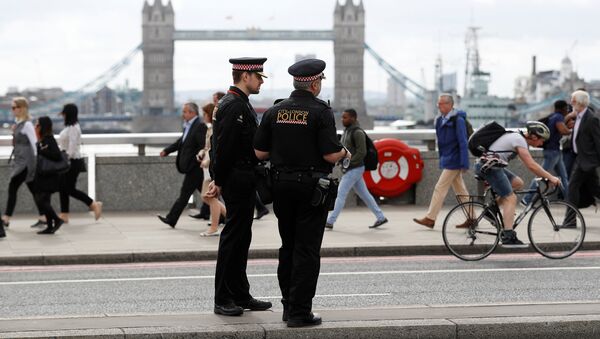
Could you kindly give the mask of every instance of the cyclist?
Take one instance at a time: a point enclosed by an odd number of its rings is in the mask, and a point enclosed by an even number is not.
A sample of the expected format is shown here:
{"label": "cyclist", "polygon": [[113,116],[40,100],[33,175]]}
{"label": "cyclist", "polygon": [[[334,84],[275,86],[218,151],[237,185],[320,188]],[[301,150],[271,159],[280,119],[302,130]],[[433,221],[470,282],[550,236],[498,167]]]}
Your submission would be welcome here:
{"label": "cyclist", "polygon": [[[552,175],[542,168],[532,157],[527,146],[540,147],[550,136],[550,131],[544,123],[537,121],[528,121],[526,125],[526,132],[512,133],[505,133],[491,144],[486,154],[475,163],[475,173],[487,181],[499,197],[498,204],[502,209],[502,214],[504,222],[504,229],[501,234],[502,247],[524,247],[528,246],[518,239],[516,233],[513,229],[514,218],[517,202],[517,198],[514,190],[521,190],[524,184],[523,180],[507,169],[502,166],[518,156],[527,169],[537,176],[548,179],[552,185],[560,185],[560,179]],[[490,164],[497,164],[500,166],[490,166]]]}

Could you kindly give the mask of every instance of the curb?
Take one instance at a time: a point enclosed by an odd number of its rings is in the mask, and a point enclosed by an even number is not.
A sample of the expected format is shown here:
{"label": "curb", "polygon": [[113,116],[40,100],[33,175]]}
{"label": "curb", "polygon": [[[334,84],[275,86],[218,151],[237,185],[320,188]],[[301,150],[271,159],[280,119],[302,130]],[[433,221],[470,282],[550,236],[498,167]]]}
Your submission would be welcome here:
{"label": "curb", "polygon": [[[24,256],[16,256],[0,257],[0,266],[67,265],[136,263],[216,260],[217,256],[217,251],[169,251],[165,252],[115,253],[84,254]],[[374,256],[413,256],[436,255],[450,255],[445,245],[431,245],[417,246],[411,245],[409,246],[393,246],[339,247],[321,248],[321,257],[351,257]],[[249,259],[278,259],[278,249],[249,249]],[[532,246],[522,249],[505,249],[498,246],[494,253],[536,253]],[[593,251],[600,250],[600,241],[584,243],[579,251]]]}
{"label": "curb", "polygon": [[259,339],[268,338],[284,338],[288,339],[301,338],[476,338],[492,337],[513,338],[596,338],[600,332],[600,315],[576,315],[574,316],[498,317],[490,318],[428,319],[371,321],[348,321],[326,322],[319,326],[309,328],[291,329],[282,324],[246,324],[199,326],[155,327],[121,327],[101,329],[96,328],[43,331],[9,332],[0,332],[0,338],[110,338],[245,338]]}

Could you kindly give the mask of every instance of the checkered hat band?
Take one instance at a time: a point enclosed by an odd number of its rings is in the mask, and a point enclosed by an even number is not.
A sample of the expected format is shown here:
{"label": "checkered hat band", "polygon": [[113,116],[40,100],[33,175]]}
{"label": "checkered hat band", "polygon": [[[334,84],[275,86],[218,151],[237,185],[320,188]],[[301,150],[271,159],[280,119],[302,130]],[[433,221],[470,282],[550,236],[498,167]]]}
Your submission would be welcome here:
{"label": "checkered hat band", "polygon": [[305,77],[299,76],[294,76],[294,80],[301,82],[307,82],[316,80],[320,78],[321,78],[322,74],[322,73],[317,75]]}
{"label": "checkered hat band", "polygon": [[246,71],[263,71],[263,65],[257,64],[233,64],[232,68],[233,70]]}

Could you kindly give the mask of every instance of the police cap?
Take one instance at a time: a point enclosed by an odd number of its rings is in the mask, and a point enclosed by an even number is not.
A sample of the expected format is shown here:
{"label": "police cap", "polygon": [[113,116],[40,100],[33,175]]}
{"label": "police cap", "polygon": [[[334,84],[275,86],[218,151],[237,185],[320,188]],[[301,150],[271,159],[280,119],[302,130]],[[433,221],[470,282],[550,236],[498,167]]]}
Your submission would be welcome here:
{"label": "police cap", "polygon": [[266,62],[267,58],[245,57],[240,58],[232,58],[228,60],[232,65],[232,70],[250,72],[254,72],[265,78],[267,77],[263,72],[263,64]]}
{"label": "police cap", "polygon": [[311,82],[318,79],[326,79],[323,72],[327,64],[323,60],[317,59],[306,59],[297,62],[288,68],[288,73],[294,77],[294,80],[302,82]]}

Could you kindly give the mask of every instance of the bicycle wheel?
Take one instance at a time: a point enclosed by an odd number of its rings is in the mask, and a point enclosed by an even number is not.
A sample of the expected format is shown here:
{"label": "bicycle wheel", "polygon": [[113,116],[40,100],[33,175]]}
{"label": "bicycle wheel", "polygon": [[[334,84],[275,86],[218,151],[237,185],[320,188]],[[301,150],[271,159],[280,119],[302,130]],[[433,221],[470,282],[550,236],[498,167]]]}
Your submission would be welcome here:
{"label": "bicycle wheel", "polygon": [[542,255],[548,258],[555,259],[560,259],[568,257],[577,251],[583,243],[586,231],[586,227],[584,219],[581,213],[575,206],[568,202],[562,201],[549,201],[547,205],[543,204],[536,208],[530,218],[528,228],[528,233],[530,241],[535,250]]}
{"label": "bicycle wheel", "polygon": [[[499,241],[499,224],[496,216],[487,209],[483,203],[469,201],[459,204],[452,209],[445,218],[442,231],[444,244],[452,254],[461,259],[467,261],[474,261],[483,259],[493,252]],[[456,225],[467,225],[467,227],[460,228]]]}

